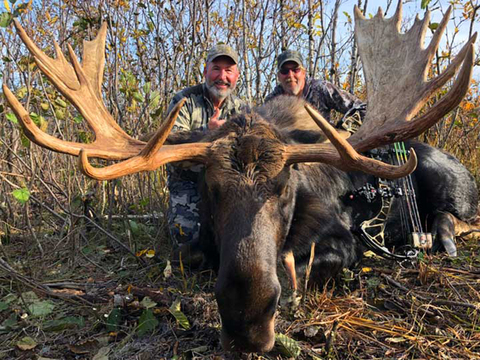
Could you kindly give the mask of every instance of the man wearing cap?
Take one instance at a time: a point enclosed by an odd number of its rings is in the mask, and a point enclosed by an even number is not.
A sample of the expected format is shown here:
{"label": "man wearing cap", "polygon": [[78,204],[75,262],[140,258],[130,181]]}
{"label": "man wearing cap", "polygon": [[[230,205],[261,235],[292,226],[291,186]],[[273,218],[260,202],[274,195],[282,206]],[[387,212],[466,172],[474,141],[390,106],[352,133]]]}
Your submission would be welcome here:
{"label": "man wearing cap", "polygon": [[[206,132],[213,130],[223,125],[228,118],[235,114],[240,112],[244,105],[242,101],[233,94],[239,75],[239,71],[237,67],[238,55],[229,45],[220,44],[208,51],[204,73],[205,82],[185,89],[176,94],[170,103],[167,112],[171,111],[177,102],[186,97],[186,101],[181,109],[172,131],[185,131],[200,130]],[[199,232],[199,211],[198,207],[200,199],[198,188],[198,178],[202,168],[201,165],[184,164],[175,166],[168,166],[168,186],[170,193],[170,198],[168,220],[173,240],[175,244],[197,239]]]}
{"label": "man wearing cap", "polygon": [[279,83],[271,93],[265,97],[266,102],[280,95],[285,95],[300,96],[315,106],[324,117],[328,121],[332,122],[330,115],[331,110],[335,110],[344,115],[344,117],[340,122],[344,128],[353,132],[358,125],[361,124],[361,120],[365,114],[366,106],[361,101],[351,94],[338,88],[330,82],[307,77],[302,55],[298,52],[291,50],[286,50],[277,57],[277,79]]}

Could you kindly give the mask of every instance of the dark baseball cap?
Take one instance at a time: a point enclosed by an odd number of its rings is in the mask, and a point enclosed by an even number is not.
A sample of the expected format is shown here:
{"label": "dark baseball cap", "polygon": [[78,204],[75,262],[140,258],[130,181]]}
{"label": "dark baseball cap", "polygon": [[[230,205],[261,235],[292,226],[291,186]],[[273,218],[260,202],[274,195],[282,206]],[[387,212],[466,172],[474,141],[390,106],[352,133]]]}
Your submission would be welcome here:
{"label": "dark baseball cap", "polygon": [[299,66],[304,67],[304,61],[302,56],[299,52],[291,50],[286,50],[279,55],[278,54],[277,61],[277,66],[279,70],[286,62],[294,62],[298,64]]}
{"label": "dark baseball cap", "polygon": [[226,56],[232,59],[235,64],[238,64],[238,55],[236,51],[231,47],[225,44],[219,44],[214,47],[210,49],[207,55],[207,63],[212,61],[221,56]]}

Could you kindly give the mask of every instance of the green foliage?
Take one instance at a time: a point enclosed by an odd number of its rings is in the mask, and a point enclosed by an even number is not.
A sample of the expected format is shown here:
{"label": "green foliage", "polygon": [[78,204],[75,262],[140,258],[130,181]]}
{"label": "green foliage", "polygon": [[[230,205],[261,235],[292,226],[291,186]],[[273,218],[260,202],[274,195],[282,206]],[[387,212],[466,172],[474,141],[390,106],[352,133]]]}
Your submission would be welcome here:
{"label": "green foliage", "polygon": [[276,334],[275,338],[277,346],[279,347],[279,351],[283,354],[289,357],[296,358],[300,355],[301,351],[301,349],[298,343],[294,340],[283,334],[278,333],[280,334]]}
{"label": "green foliage", "polygon": [[45,300],[47,301],[40,301],[33,303],[28,306],[28,310],[33,317],[40,317],[45,316],[51,314],[55,306],[51,301]]}
{"label": "green foliage", "polygon": [[76,124],[78,124],[82,123],[84,119],[81,115],[78,115],[74,117],[73,120]]}
{"label": "green foliage", "polygon": [[17,189],[13,190],[12,194],[13,196],[19,203],[24,204],[28,201],[30,197],[30,193],[28,189],[26,188],[20,188],[22,189]]}
{"label": "green foliage", "polygon": [[426,9],[431,0],[422,0],[421,3],[421,9]]}
{"label": "green foliage", "polygon": [[7,12],[4,12],[0,14],[0,27],[6,28],[10,25],[13,20],[13,18],[11,14]]}
{"label": "green foliage", "polygon": [[139,320],[139,324],[137,328],[137,333],[140,337],[155,330],[159,323],[159,322],[154,315],[152,310],[151,309],[148,309],[144,310]]}
{"label": "green foliage", "polygon": [[190,329],[190,324],[187,318],[183,312],[181,310],[181,301],[180,299],[176,299],[169,309],[169,312],[173,315],[180,325],[181,326],[186,330]]}
{"label": "green foliage", "polygon": [[110,313],[107,318],[106,323],[106,330],[110,332],[115,331],[117,331],[122,320],[122,312],[120,308],[114,308]]}
{"label": "green foliage", "polygon": [[4,301],[0,301],[0,312],[1,312],[9,308],[8,303]]}
{"label": "green foliage", "polygon": [[18,121],[14,113],[7,113],[5,116],[7,119],[8,120],[12,122],[13,123],[18,124]]}
{"label": "green foliage", "polygon": [[67,329],[83,328],[85,325],[85,319],[82,317],[68,316],[63,318],[52,320],[45,321],[42,326],[42,329],[45,331],[57,332],[66,330]]}

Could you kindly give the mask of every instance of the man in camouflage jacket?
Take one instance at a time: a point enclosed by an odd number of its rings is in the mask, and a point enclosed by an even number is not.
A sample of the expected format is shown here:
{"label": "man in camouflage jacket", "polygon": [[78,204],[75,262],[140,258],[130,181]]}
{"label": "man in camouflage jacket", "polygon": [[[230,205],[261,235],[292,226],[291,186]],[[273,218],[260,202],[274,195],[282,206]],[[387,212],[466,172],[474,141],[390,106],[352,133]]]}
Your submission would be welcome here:
{"label": "man in camouflage jacket", "polygon": [[[185,89],[176,94],[169,105],[167,112],[170,112],[177,102],[186,97],[186,101],[181,109],[172,131],[184,131],[201,130],[207,132],[222,126],[229,117],[240,112],[243,106],[243,102],[233,94],[239,75],[239,71],[237,67],[238,55],[230,46],[220,44],[210,50],[208,54],[204,71],[205,82]],[[190,163],[182,163],[177,165],[167,166],[168,176],[168,185],[170,196],[168,219],[172,240],[175,245],[197,239],[199,234],[199,207],[200,195],[198,189],[198,179],[203,165],[194,165]]]}
{"label": "man in camouflage jacket", "polygon": [[279,95],[286,95],[301,96],[319,110],[323,117],[329,121],[334,125],[330,117],[331,110],[335,110],[345,115],[337,126],[342,127],[354,133],[356,127],[361,124],[361,120],[365,114],[366,105],[351,94],[338,88],[328,81],[307,78],[303,58],[300,53],[290,50],[286,50],[277,57],[277,64],[278,68],[277,77],[279,83],[271,93],[265,97],[266,102]]}

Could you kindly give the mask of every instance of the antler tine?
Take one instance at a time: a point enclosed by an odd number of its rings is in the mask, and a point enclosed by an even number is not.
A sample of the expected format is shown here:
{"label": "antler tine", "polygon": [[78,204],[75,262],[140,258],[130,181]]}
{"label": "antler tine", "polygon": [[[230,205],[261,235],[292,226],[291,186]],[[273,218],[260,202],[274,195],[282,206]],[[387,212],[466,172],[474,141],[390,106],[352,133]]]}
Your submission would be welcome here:
{"label": "antler tine", "polygon": [[[430,62],[432,60],[434,55],[438,48],[441,38],[444,33],[448,23],[453,7],[451,6],[450,5],[438,26],[433,35],[429,45],[427,48],[428,54],[429,52],[429,56]],[[427,23],[425,26],[429,24]]]}
{"label": "antler tine", "polygon": [[52,59],[46,56],[44,52],[40,50],[27,34],[16,18],[13,22],[20,37],[30,52],[34,57],[35,61],[44,64],[50,63],[54,66],[49,67],[52,69],[51,75],[55,76],[57,81],[62,78],[63,83],[70,89],[74,89],[78,88],[78,82],[76,79],[72,70],[68,71],[58,71],[61,69],[67,69],[71,67],[66,60],[60,48],[55,41],[54,45],[56,53],[56,58]]}
{"label": "antler tine", "polygon": [[138,155],[119,163],[101,168],[94,168],[88,161],[88,151],[82,150],[79,157],[79,168],[85,175],[98,180],[109,180],[137,172],[154,170],[167,163],[187,160],[197,162],[206,163],[208,150],[212,143],[200,143],[176,145],[169,145],[162,147],[168,136],[174,124],[180,110],[186,99],[182,99],[174,107],[160,128]]}
{"label": "antler tine", "polygon": [[[386,144],[407,139],[420,134],[460,103],[467,92],[473,65],[473,44],[476,34],[471,38],[443,73],[434,79],[427,82],[428,70],[452,11],[451,6],[444,16],[427,48],[422,47],[429,20],[429,10],[421,21],[417,18],[412,28],[403,35],[399,31],[402,7],[401,0],[394,16],[389,19],[384,19],[377,15],[372,19],[366,19],[357,7],[355,7],[355,32],[364,70],[367,88],[367,111],[363,125],[349,140],[357,151],[363,151]],[[411,121],[428,99],[442,87],[452,77],[462,64],[462,68],[452,89],[433,107],[415,121]]]}
{"label": "antler tine", "polygon": [[104,56],[107,25],[103,24],[96,38],[91,41],[84,41],[84,54],[83,65],[80,64],[72,48],[68,46],[70,56],[73,66],[67,62],[59,46],[55,43],[56,56],[55,60],[49,57],[38,48],[30,38],[16,19],[14,25],[21,38],[33,56],[39,68],[50,80],[53,84],[80,112],[96,135],[95,141],[91,144],[82,144],[56,139],[40,130],[29,117],[28,113],[14,97],[12,93],[8,91],[7,99],[16,114],[27,136],[34,142],[43,147],[56,151],[78,156],[81,148],[88,149],[90,155],[107,159],[125,159],[139,153],[146,143],[132,138],[121,129],[105,107],[101,93],[101,83],[103,75],[105,55]]}
{"label": "antler tine", "polygon": [[134,147],[123,149],[121,151],[117,151],[110,149],[99,149],[97,144],[93,143],[89,144],[82,144],[58,139],[42,131],[32,120],[28,113],[8,87],[4,83],[3,90],[6,98],[24,131],[25,135],[32,141],[45,148],[58,152],[77,156],[82,148],[89,151],[89,154],[93,157],[97,157],[114,160],[121,160],[133,156],[139,152],[142,147],[138,146],[136,150]]}
{"label": "antler tine", "polygon": [[99,100],[102,101],[101,90],[102,83],[105,64],[105,47],[107,31],[107,23],[104,21],[99,31],[95,40],[91,41],[83,40],[83,68],[93,88],[96,89],[96,94],[99,96]]}
{"label": "antler tine", "polygon": [[305,108],[312,118],[322,130],[332,144],[315,144],[287,145],[285,153],[287,164],[302,162],[321,162],[330,164],[342,170],[352,170],[361,171],[381,178],[394,179],[406,176],[415,170],[417,163],[417,158],[415,152],[411,149],[410,156],[407,162],[401,166],[395,166],[361,155],[350,145],[348,141],[341,137],[339,133],[309,104],[305,104]]}

